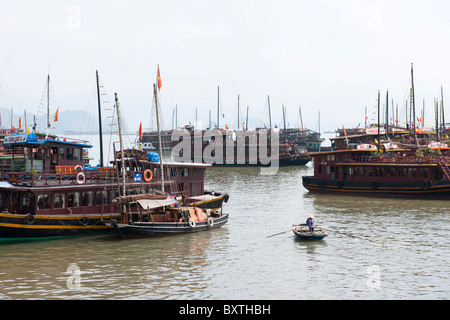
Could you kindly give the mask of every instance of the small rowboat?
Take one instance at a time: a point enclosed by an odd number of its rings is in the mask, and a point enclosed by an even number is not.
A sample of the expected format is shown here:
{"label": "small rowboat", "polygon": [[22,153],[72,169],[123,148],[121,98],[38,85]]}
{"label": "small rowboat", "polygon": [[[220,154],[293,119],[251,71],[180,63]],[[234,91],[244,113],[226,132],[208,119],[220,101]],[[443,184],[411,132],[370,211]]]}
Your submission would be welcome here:
{"label": "small rowboat", "polygon": [[299,225],[294,225],[293,224],[292,229],[297,238],[303,239],[306,240],[321,240],[327,236],[326,229],[323,229],[319,227],[315,227],[313,232],[310,231],[308,226],[305,224],[301,224]]}

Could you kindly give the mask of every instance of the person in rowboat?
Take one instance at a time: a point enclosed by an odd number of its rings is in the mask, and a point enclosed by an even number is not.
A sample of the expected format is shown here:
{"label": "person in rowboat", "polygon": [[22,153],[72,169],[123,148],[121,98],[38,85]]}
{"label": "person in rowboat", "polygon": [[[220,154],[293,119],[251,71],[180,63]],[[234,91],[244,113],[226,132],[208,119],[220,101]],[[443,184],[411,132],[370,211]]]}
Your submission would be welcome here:
{"label": "person in rowboat", "polygon": [[306,224],[309,228],[309,230],[311,233],[314,232],[315,225],[314,222],[314,216],[312,214],[308,214],[307,217],[308,217],[306,221]]}

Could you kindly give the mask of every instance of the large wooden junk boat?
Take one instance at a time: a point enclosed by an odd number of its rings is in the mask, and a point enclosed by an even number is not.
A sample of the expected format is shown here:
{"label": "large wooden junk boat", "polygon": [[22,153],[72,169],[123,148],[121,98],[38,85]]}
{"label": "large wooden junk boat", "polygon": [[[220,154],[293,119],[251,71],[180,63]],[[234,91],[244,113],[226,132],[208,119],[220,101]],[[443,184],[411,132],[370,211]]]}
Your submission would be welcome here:
{"label": "large wooden junk boat", "polygon": [[[89,164],[88,151],[92,146],[85,142],[73,141],[61,138],[41,139],[34,133],[24,133],[5,137],[0,162],[0,239],[9,238],[37,238],[61,236],[95,234],[111,231],[111,226],[106,224],[113,219],[121,219],[125,205],[131,206],[138,200],[157,198],[171,198],[171,206],[178,202],[183,204],[188,210],[192,208],[216,213],[228,198],[228,194],[217,192],[205,192],[204,187],[205,169],[210,166],[204,164],[170,163],[162,167],[162,161],[155,162],[152,155],[141,150],[124,149],[121,138],[121,146],[110,166],[103,166],[103,159],[99,165],[94,167]],[[116,93],[116,106],[118,119],[120,115],[118,101]],[[128,221],[133,222],[135,217],[131,215]],[[120,119],[118,120],[120,132]]]}
{"label": "large wooden junk boat", "polygon": [[[278,153],[276,158],[279,166],[299,166],[306,165],[311,159],[307,152],[298,148],[296,144],[290,143],[279,139],[279,129],[267,130],[251,130],[233,131],[217,129],[207,130],[193,130],[192,128],[175,131],[175,135],[188,143],[181,143],[174,148],[172,153],[172,157],[184,162],[207,163],[221,167],[262,167],[271,165],[271,161],[275,156],[274,152]],[[271,142],[275,142],[277,150],[273,149]],[[189,152],[190,156],[186,157],[186,152]],[[271,134],[274,134],[273,141]]]}
{"label": "large wooden junk boat", "polygon": [[[344,129],[344,136],[334,139],[333,150],[328,152],[322,152],[310,154],[314,159],[314,175],[302,177],[304,187],[311,192],[330,192],[342,194],[372,195],[388,197],[397,197],[431,199],[450,199],[450,171],[449,167],[450,155],[450,150],[446,141],[440,141],[438,126],[436,126],[436,133],[433,137],[432,132],[422,132],[415,124],[415,116],[412,117],[413,121],[406,132],[390,130],[388,125],[383,133],[380,124],[380,95],[378,92],[378,125],[377,132],[347,136]],[[415,115],[414,106],[414,93],[413,70],[411,65],[411,114]]]}
{"label": "large wooden junk boat", "polygon": [[375,145],[363,145],[356,148],[311,154],[314,159],[314,175],[302,177],[304,187],[311,192],[330,192],[344,194],[373,195],[391,197],[420,198],[450,199],[450,172],[448,165],[450,158],[448,145],[442,145],[435,148],[414,149],[404,148],[397,148],[387,149],[380,153]]}
{"label": "large wooden junk boat", "polygon": [[[92,146],[76,142],[46,139],[40,141],[33,133],[7,137],[3,146],[5,154],[2,159],[0,190],[0,238],[27,238],[95,234],[102,232],[110,232],[110,227],[104,224],[112,218],[119,218],[121,214],[119,205],[115,199],[125,196],[165,193],[184,200],[187,206],[216,210],[220,209],[227,194],[204,192],[204,172],[209,165],[172,163],[165,166],[166,173],[165,190],[161,193],[159,164],[150,161],[137,151],[140,156],[128,157],[124,162],[126,169],[123,173],[121,162],[116,166],[106,167],[91,167],[82,156]],[[126,181],[126,190],[117,187],[122,181]]]}

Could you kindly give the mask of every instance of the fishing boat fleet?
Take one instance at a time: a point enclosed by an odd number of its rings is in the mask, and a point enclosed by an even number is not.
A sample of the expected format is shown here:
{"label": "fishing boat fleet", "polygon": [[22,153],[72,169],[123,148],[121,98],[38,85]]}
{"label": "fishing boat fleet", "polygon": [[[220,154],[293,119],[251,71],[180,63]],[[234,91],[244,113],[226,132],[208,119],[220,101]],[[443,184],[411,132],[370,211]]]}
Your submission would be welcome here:
{"label": "fishing boat fleet", "polygon": [[[0,238],[43,238],[47,237],[112,233],[124,238],[161,236],[212,230],[228,223],[229,215],[223,208],[230,196],[223,190],[205,190],[205,171],[212,166],[265,166],[262,156],[275,151],[280,166],[304,165],[313,161],[313,175],[301,177],[303,185],[310,193],[330,193],[392,197],[410,197],[426,199],[450,199],[450,173],[449,164],[450,150],[445,125],[433,132],[418,129],[415,125],[403,128],[387,124],[352,130],[342,130],[340,135],[331,139],[332,147],[327,151],[320,150],[321,136],[303,129],[240,130],[233,131],[216,128],[212,130],[197,130],[192,125],[169,132],[172,137],[176,132],[181,139],[168,141],[160,127],[158,92],[161,86],[158,66],[158,79],[153,91],[156,106],[157,134],[141,134],[139,148],[125,148],[121,136],[120,103],[115,93],[115,109],[119,126],[120,146],[114,153],[114,160],[108,165],[103,165],[103,156],[99,165],[93,167],[89,162],[89,150],[93,147],[88,142],[31,132],[5,132],[1,146],[0,161]],[[312,229],[304,224],[292,225],[293,234],[299,239],[322,240],[327,236],[326,230],[319,227]],[[204,155],[211,152],[232,155],[224,161],[210,161]],[[178,161],[164,161],[162,156],[164,145],[169,145],[169,149]],[[378,108],[380,114],[380,97],[378,93]]]}

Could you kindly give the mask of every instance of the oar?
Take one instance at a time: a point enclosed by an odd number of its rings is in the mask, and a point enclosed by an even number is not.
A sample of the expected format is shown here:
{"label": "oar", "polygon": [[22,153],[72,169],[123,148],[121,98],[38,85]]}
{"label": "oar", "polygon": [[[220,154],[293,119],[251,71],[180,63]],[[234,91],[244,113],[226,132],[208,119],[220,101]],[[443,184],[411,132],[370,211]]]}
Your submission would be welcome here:
{"label": "oar", "polygon": [[289,232],[293,231],[292,230],[292,228],[290,229],[289,230],[274,234],[266,237],[267,238],[274,237],[275,236]]}

